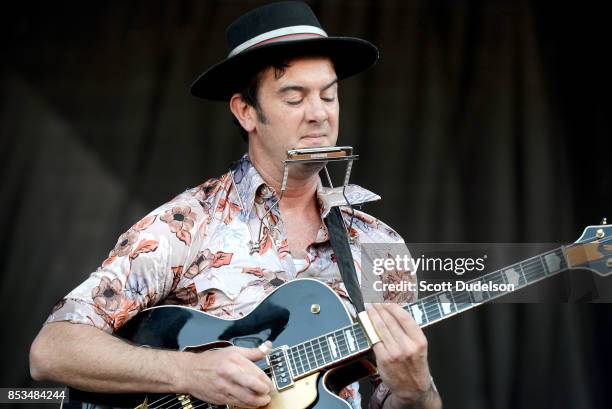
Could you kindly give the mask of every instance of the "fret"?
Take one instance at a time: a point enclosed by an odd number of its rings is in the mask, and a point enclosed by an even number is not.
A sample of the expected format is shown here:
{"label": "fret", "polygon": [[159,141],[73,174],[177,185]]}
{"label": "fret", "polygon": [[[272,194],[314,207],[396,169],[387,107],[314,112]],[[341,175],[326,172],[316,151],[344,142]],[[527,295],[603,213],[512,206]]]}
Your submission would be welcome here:
{"label": "fret", "polygon": [[298,358],[299,364],[300,362],[301,371],[299,372],[304,373],[306,372],[305,367],[302,360],[301,355],[301,353],[299,351],[299,344],[296,348]]}
{"label": "fret", "polygon": [[472,306],[473,302],[470,302],[470,295],[465,292],[453,292],[452,294],[454,299],[457,310],[457,311],[461,311],[468,308]]}
{"label": "fret", "polygon": [[317,366],[320,367],[324,367],[326,363],[323,354],[322,354],[320,349],[320,345],[318,341],[318,338],[314,338],[316,339],[311,340],[311,345],[314,352],[315,356],[317,362],[322,362]]}
{"label": "fret", "polygon": [[336,350],[336,354],[333,356],[337,359],[335,360],[342,358],[342,356],[343,356],[340,348],[340,344],[338,340],[337,336],[335,332],[332,333],[332,334]]}
{"label": "fret", "polygon": [[532,280],[532,275],[531,266],[528,260],[525,261],[521,263],[521,267],[523,271],[526,283],[526,284],[530,284]]}
{"label": "fret", "polygon": [[[354,349],[351,348],[351,343],[352,343],[351,339],[349,335],[350,331],[349,331],[345,328],[339,331],[342,335],[345,343],[344,345],[346,350],[346,355],[350,355],[353,353]],[[354,346],[354,341],[353,343],[353,348]]]}
{"label": "fret", "polygon": [[563,271],[567,269],[568,268],[567,263],[563,249],[557,249],[555,252],[555,253],[557,257],[560,261],[560,270],[558,271]]}
{"label": "fret", "polygon": [[[476,291],[467,291],[468,299],[469,304],[470,302],[470,306],[479,304],[481,303],[476,300],[476,296],[474,293],[478,292]],[[482,295],[482,291],[477,291],[480,292]]]}
{"label": "fret", "polygon": [[521,268],[522,272],[523,270],[523,274],[525,281],[525,285],[529,285],[531,282],[531,271],[527,262],[522,262],[521,264],[520,262]]}
{"label": "fret", "polygon": [[[528,284],[523,267],[522,268],[522,263],[517,263],[518,266],[520,270],[520,276],[519,283],[521,284],[521,288],[522,287]],[[522,279],[522,283],[521,281]]]}
{"label": "fret", "polygon": [[430,322],[430,321],[428,317],[427,310],[422,300],[421,303],[421,309],[425,318],[425,322],[426,324]]}
{"label": "fret", "polygon": [[413,304],[408,304],[402,307],[402,308],[409,313],[412,317],[414,320],[414,316],[411,309],[412,305]]}
{"label": "fret", "polygon": [[410,304],[410,308],[409,312],[412,314],[413,318],[417,324],[421,325],[424,324],[423,315],[423,314],[419,306],[419,302],[415,302],[415,303]]}
{"label": "fret", "polygon": [[338,332],[340,333],[341,338],[339,342],[338,343],[340,352],[342,357],[349,355],[349,352],[346,340],[342,331],[336,331],[335,333],[337,338],[338,338]]}
{"label": "fret", "polygon": [[357,349],[356,341],[350,328],[344,330],[344,335],[347,340],[349,349],[349,351],[352,355]]}
{"label": "fret", "polygon": [[336,340],[332,332],[331,334],[327,336],[328,348],[329,346],[332,356],[333,360],[334,360],[338,359],[339,355],[339,353]]}
{"label": "fret", "polygon": [[300,356],[302,357],[302,361],[304,361],[308,367],[309,368],[305,371],[309,373],[312,368],[310,365],[310,356],[308,355],[308,351],[306,348],[306,344],[305,342],[301,342],[298,346],[298,350],[300,351]]}
{"label": "fret", "polygon": [[562,249],[558,249],[557,251],[557,255],[561,261],[561,267],[562,271],[566,270],[568,268],[567,261],[564,250]]}
{"label": "fret", "polygon": [[314,364],[314,368],[318,368],[321,366],[317,358],[317,354],[315,350],[311,339],[305,343],[305,347],[307,347],[309,343],[312,356],[312,360]]}
{"label": "fret", "polygon": [[[467,301],[471,304],[476,302],[476,300],[474,296],[471,291],[464,290],[460,292],[465,295],[461,298],[463,299],[467,296]],[[473,280],[467,282],[467,284],[471,284],[473,283],[480,282],[482,283],[485,276],[484,275],[481,279],[477,279]]]}
{"label": "fret", "polygon": [[489,281],[495,283],[504,283],[503,275],[502,275],[500,271],[495,271],[486,275],[481,281],[483,283],[488,283]]}
{"label": "fret", "polygon": [[449,293],[448,293],[452,302],[452,310],[453,308],[454,312],[458,312],[460,311],[457,305],[457,303],[455,299],[454,293],[453,291],[449,291]]}
{"label": "fret", "polygon": [[513,284],[515,288],[516,289],[520,287],[521,276],[519,272],[518,273],[514,267],[515,266],[509,266],[511,267],[503,271],[503,275],[507,284]]}
{"label": "fret", "polygon": [[317,368],[320,366],[317,359],[316,353],[312,345],[312,341],[310,340],[306,342],[305,341],[304,345],[308,352],[308,348],[310,350],[308,354],[310,364],[311,368]]}
{"label": "fret", "polygon": [[292,369],[294,374],[296,375],[299,373],[296,362],[295,357],[293,353],[292,348],[289,348],[287,352],[287,353],[290,358],[290,365],[292,362]]}
{"label": "fret", "polygon": [[548,270],[544,262],[544,261],[543,257],[538,257],[538,259],[540,262],[543,271],[545,276],[548,275]]}
{"label": "fret", "polygon": [[452,312],[456,312],[456,308],[454,308],[454,303],[449,299],[449,295],[445,292],[440,294],[439,294],[437,298],[438,298],[439,304],[442,310],[442,315],[444,316],[454,313]]}
{"label": "fret", "polygon": [[435,300],[431,299],[427,300],[422,300],[424,304],[425,303],[426,303],[425,308],[426,316],[429,322],[435,321],[441,317],[440,309],[438,304]]}
{"label": "fret", "polygon": [[[351,325],[351,329],[355,340],[356,340],[357,350],[361,351],[364,349],[362,345],[363,340],[361,332],[358,333],[359,325]],[[367,341],[366,344],[367,346]]]}
{"label": "fret", "polygon": [[526,270],[526,274],[528,282],[530,283],[537,280],[537,279],[541,278],[541,269],[539,264],[537,260],[534,260],[533,258],[528,260],[524,263],[524,269]]}
{"label": "fret", "polygon": [[[496,272],[492,274],[492,275],[488,281],[489,281],[494,284],[506,284],[505,280],[504,279],[504,275],[500,272]],[[496,291],[490,290],[492,291],[488,291],[490,296],[493,298],[497,297],[501,294],[505,293],[505,291]]]}
{"label": "fret", "polygon": [[[489,299],[490,297],[489,293],[485,290],[480,290],[482,291],[471,291],[471,296],[472,294],[471,300],[475,303],[481,303],[485,300]],[[477,281],[478,280],[473,280],[467,283],[469,283],[470,284]]]}
{"label": "fret", "polygon": [[[326,336],[318,338],[321,345],[322,350],[324,353],[324,357],[328,357],[327,362],[332,362],[333,360],[332,353],[330,348]],[[321,338],[323,339],[323,343],[321,343]]]}
{"label": "fret", "polygon": [[357,338],[360,349],[363,350],[369,348],[369,343],[359,323],[352,326],[354,331],[357,335],[356,338]]}
{"label": "fret", "polygon": [[309,366],[311,369],[314,368],[316,369],[318,366],[316,359],[316,355],[314,355],[314,350],[312,349],[312,345],[309,349],[308,343],[311,341],[307,341],[303,343],[303,345],[305,350]]}
{"label": "fret", "polygon": [[292,350],[293,357],[295,361],[296,365],[297,372],[295,373],[300,374],[305,372],[305,371],[300,358],[299,351],[297,347],[293,347]]}
{"label": "fret", "polygon": [[546,276],[545,271],[541,270],[543,265],[539,257],[538,258],[537,256],[532,259],[531,264],[532,262],[532,270],[537,280],[541,279],[541,278]]}
{"label": "fret", "polygon": [[549,271],[553,274],[564,270],[563,257],[560,257],[557,250],[548,253],[543,256],[546,265]]}
{"label": "fret", "polygon": [[457,312],[462,311],[471,307],[473,305],[470,301],[470,296],[466,293],[463,294],[456,298],[459,300],[459,303],[454,303],[457,307]]}
{"label": "fret", "polygon": [[[309,359],[308,354],[307,352],[304,344],[300,344],[300,345],[304,351],[304,360],[308,366],[308,370],[304,372],[306,372],[310,371],[312,369],[310,363]],[[299,347],[298,345],[298,349],[299,351]],[[300,352],[300,356],[301,358],[301,354]]]}
{"label": "fret", "polygon": [[438,298],[438,302],[436,302],[436,306],[438,307],[438,314],[440,317],[440,318],[444,317],[445,313],[444,314],[445,309],[444,309],[445,307],[448,308],[448,306],[443,306],[441,301],[440,303],[440,297],[441,299],[442,295],[439,295]]}
{"label": "fret", "polygon": [[508,284],[507,278],[505,274],[500,270],[498,270],[497,273],[501,278],[503,283],[506,284]]}
{"label": "fret", "polygon": [[323,363],[323,365],[327,364],[326,356],[325,355],[321,342],[321,338],[319,337],[315,339],[317,343],[317,348],[322,359]]}

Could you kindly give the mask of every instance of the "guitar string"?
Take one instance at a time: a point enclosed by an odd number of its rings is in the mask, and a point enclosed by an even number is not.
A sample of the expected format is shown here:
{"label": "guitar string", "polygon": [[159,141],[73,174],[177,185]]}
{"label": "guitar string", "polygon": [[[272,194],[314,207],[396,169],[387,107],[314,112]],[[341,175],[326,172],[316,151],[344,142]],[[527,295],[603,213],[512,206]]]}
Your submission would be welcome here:
{"label": "guitar string", "polygon": [[[344,354],[350,354],[351,350],[344,332],[349,331],[354,334],[355,340],[359,343],[366,340],[365,336],[361,330],[355,332],[355,323],[323,336],[311,339],[296,345],[290,348],[290,354],[295,355],[303,356],[298,347],[304,345],[305,355],[310,359],[319,357],[324,358],[330,354],[324,351],[320,346],[322,338],[323,343],[327,343],[327,336],[332,334],[336,341],[341,341],[337,343],[347,351],[345,352],[340,351]],[[318,342],[319,346],[315,348],[314,341]],[[311,347],[305,347],[307,343],[311,343]],[[311,352],[307,349],[310,348]],[[356,328],[360,330],[360,327]]]}
{"label": "guitar string", "polygon": [[[162,406],[170,403],[176,399],[178,399],[176,394],[166,394],[160,398],[155,401],[148,403],[148,407],[154,409],[159,408],[170,409],[174,406],[178,403],[176,401],[172,406],[166,407],[168,406]],[[271,375],[271,368],[266,366],[263,370],[266,375],[270,377]],[[168,400],[168,402],[161,402],[165,400]],[[159,405],[157,406],[151,406],[153,405]],[[198,398],[193,398],[196,399]]]}
{"label": "guitar string", "polygon": [[[308,359],[307,363],[312,367],[310,363],[313,357],[315,365],[319,367],[316,357],[320,357],[323,362],[325,362],[325,358],[329,354],[321,350],[322,355],[317,355],[317,351],[314,349],[313,340],[320,344],[323,338],[323,343],[327,343],[326,337],[332,336],[338,345],[341,355],[340,359],[352,353],[350,347],[346,338],[345,331],[349,330],[354,334],[360,349],[365,349],[368,345],[362,347],[360,344],[363,341],[367,341],[362,331],[355,332],[355,324],[350,325],[345,327],[329,333],[329,334],[308,340],[289,348],[289,352],[294,359],[303,357]],[[310,341],[312,352],[309,352],[306,346]],[[303,345],[304,347],[304,354],[298,348]],[[330,356],[330,362],[334,361],[333,357]],[[302,373],[306,371],[298,371]]]}
{"label": "guitar string", "polygon": [[[414,305],[423,309],[426,315],[429,315],[427,313],[437,309],[433,307],[439,302],[434,300],[444,293],[435,293],[405,307],[408,308]],[[537,275],[537,271],[541,270],[541,256],[535,256],[522,262],[513,264],[509,267],[517,265],[528,269],[537,265],[538,269],[528,273],[529,274],[524,274],[526,283],[529,284],[531,280],[531,276],[535,274]],[[488,275],[500,277],[503,272],[503,268],[468,282],[482,281],[482,279]],[[457,297],[461,297],[461,295],[455,292],[451,292],[449,295]],[[465,295],[469,298],[468,304],[473,304],[478,302],[471,302],[469,295]],[[555,253],[560,249],[556,249],[552,251],[544,254]],[[492,276],[491,279],[495,279]],[[491,293],[488,290],[487,293]]]}
{"label": "guitar string", "polygon": [[[328,353],[324,352],[321,346],[321,337],[326,342],[325,336],[332,334],[337,343],[338,339],[335,333],[340,332],[342,336],[339,341],[342,341],[347,353],[350,353],[345,336],[343,331],[347,328],[351,328],[353,326],[349,326],[342,329],[338,330],[326,335],[315,338],[289,348],[289,352],[294,359],[295,359],[296,352],[299,359],[302,355],[299,351],[299,345],[304,345],[305,358],[310,368],[312,369],[310,362],[311,357],[314,358],[315,366],[319,367],[317,360],[317,356],[321,357],[324,364],[327,364],[326,359]],[[542,255],[535,256],[522,262],[520,262],[510,265],[519,267],[522,271],[524,280],[524,286],[530,284],[533,278],[539,278],[540,265],[544,268],[542,256],[550,254],[555,254],[561,249],[559,248],[546,253]],[[176,398],[176,395],[167,395],[149,404],[149,406],[153,409],[161,408],[170,409],[178,403],[176,402],[170,407],[163,406],[171,402],[161,403],[164,399],[171,399]],[[424,311],[427,319],[427,312],[431,313],[438,308],[430,310],[435,303],[432,300],[441,294],[433,294],[431,300],[427,300],[427,298],[420,300],[421,307]],[[555,273],[555,274],[570,268],[569,267],[564,257],[563,260],[564,262],[561,269],[557,271],[550,271],[551,274]],[[201,401],[202,403],[192,407],[196,409],[201,407],[208,404],[207,408],[213,408],[212,404]],[[492,275],[497,275],[503,279],[503,272],[501,269],[490,273]],[[359,345],[360,341],[364,339],[363,333],[360,332],[358,336],[356,333],[357,344]],[[612,237],[598,241],[602,244],[612,241]],[[307,342],[311,342],[311,347],[312,353],[309,353],[306,347]],[[269,376],[271,375],[271,368],[264,368],[264,372]],[[313,343],[316,339],[320,356],[317,352]],[[343,353],[339,343],[338,342],[341,355]],[[418,303],[410,304],[405,308],[407,308]],[[466,304],[473,304],[470,296],[470,301]],[[333,356],[328,357],[332,360],[329,362],[333,362]],[[481,279],[483,277],[472,280],[473,281]],[[538,268],[534,269],[537,263]],[[453,302],[457,307],[457,302]],[[456,307],[456,312],[460,312]],[[428,301],[431,301],[427,304],[424,303]],[[151,406],[157,404],[160,406]],[[487,294],[491,294],[488,290]],[[545,272],[544,276],[548,275]],[[301,369],[304,369],[303,364]]]}
{"label": "guitar string", "polygon": [[147,405],[147,408],[156,409],[172,409],[175,405],[176,407],[176,403],[173,404],[169,406],[168,407],[166,403],[163,404],[159,404],[161,405],[155,406]]}
{"label": "guitar string", "polygon": [[[321,336],[297,345],[290,348],[290,352],[294,357],[296,353],[300,356],[303,356],[299,349],[292,350],[304,344],[305,359],[311,369],[313,368],[310,363],[314,361],[317,367],[321,367],[318,363],[317,357],[321,358],[320,360],[326,364],[334,361],[333,357],[329,354],[324,352],[321,347],[318,354],[312,342],[316,340],[319,344],[319,349]],[[360,349],[368,346],[367,341],[362,331],[355,333],[354,324],[332,332],[337,343],[341,355],[347,355],[351,352],[346,340],[344,332],[348,329],[352,329],[353,334],[355,334],[357,344]],[[175,402],[170,406],[166,406],[176,399],[176,395],[169,394],[164,396],[156,401],[150,403],[148,406],[153,409],[163,408],[170,409],[180,404],[180,402]],[[264,371],[266,375],[271,376],[271,367],[265,367]],[[311,353],[306,347],[306,342],[311,342]],[[203,403],[193,407],[198,408],[209,403],[198,400]],[[161,402],[164,400],[170,400],[170,402]],[[341,333],[341,336],[338,336],[337,332]],[[211,409],[213,406],[209,406]]]}
{"label": "guitar string", "polygon": [[[352,354],[360,352],[370,347],[370,346],[362,331],[357,332],[354,331],[354,327],[352,328],[356,338],[357,350],[353,352],[345,339],[344,331],[352,327],[348,325],[348,327],[334,332],[334,338],[338,347],[339,354],[339,358],[333,358],[330,354],[323,352],[323,355],[318,355],[323,358],[319,359],[324,362],[323,366],[343,359]],[[295,371],[298,376],[308,372],[312,370],[313,366],[317,369],[323,367],[318,363],[317,352],[312,348],[313,353],[305,349],[306,356],[303,356],[299,349],[295,351],[291,350],[290,353],[295,362],[301,362],[294,356],[304,357],[310,368],[308,369],[302,364],[300,369],[297,364],[293,365]],[[336,332],[342,332],[341,336],[337,336]],[[327,340],[323,341],[327,344]]]}
{"label": "guitar string", "polygon": [[[561,249],[556,249],[548,252],[543,255],[535,256],[522,262],[514,264],[508,267],[517,265],[522,269],[525,283],[519,289],[532,284],[532,280],[549,275],[558,273],[567,269],[566,263],[563,263],[563,267],[548,274],[541,274],[542,268],[542,258],[544,255],[553,254]],[[443,314],[437,317],[430,317],[431,313],[438,310],[437,304],[440,304],[436,300],[442,293],[435,293],[405,307],[406,310],[411,313],[410,308],[414,306],[423,311],[426,323],[430,323],[439,319],[443,319],[447,314]],[[488,301],[496,295],[493,291],[486,291],[489,299],[481,301],[473,301],[471,296],[462,292],[459,293],[451,291],[449,294],[453,301],[449,304],[454,304],[454,312],[460,312],[476,304],[480,304]],[[488,274],[492,275],[495,274],[499,277],[504,273],[501,269]],[[469,282],[481,280],[482,276]]]}
{"label": "guitar string", "polygon": [[[153,409],[158,408],[171,408],[163,405],[165,405],[170,403],[174,401],[174,399],[178,399],[176,394],[166,394],[157,400],[149,403],[148,402],[147,407],[152,407]],[[159,401],[164,401],[162,400],[168,400],[168,402],[161,402]],[[159,406],[151,406],[154,405],[156,404]]]}
{"label": "guitar string", "polygon": [[[516,266],[522,270],[524,279],[524,284],[518,288],[520,289],[534,283],[536,279],[559,273],[570,269],[566,255],[563,251],[563,246],[535,256],[511,265],[506,268]],[[434,299],[443,293],[437,293],[428,296],[414,303],[408,305],[403,308],[412,314],[410,308],[414,306],[423,311],[427,322],[435,321],[436,319],[429,320],[427,316],[428,307],[435,304]],[[552,271],[548,274],[540,272],[545,268],[544,256],[554,254],[558,255],[560,251],[562,255],[561,260],[561,269]],[[457,303],[455,296],[461,296],[453,292],[448,293],[453,299],[452,304],[455,304],[455,312],[462,312],[465,308],[459,306],[459,304],[467,304],[468,308],[473,305],[482,303],[482,301],[472,302],[471,297],[467,295],[468,299],[467,302],[461,302]],[[608,238],[581,243],[572,243],[577,245],[581,245],[596,242],[600,244],[605,244],[612,241],[612,236]],[[488,274],[501,276],[503,268]],[[483,279],[480,277],[469,282],[476,281]],[[487,291],[488,296],[491,300],[491,292]],[[578,266],[574,268],[579,268],[582,266]]]}
{"label": "guitar string", "polygon": [[[540,258],[533,260],[529,259],[523,262],[517,263],[507,267],[506,269],[515,266],[520,267],[523,271],[524,282],[519,289],[531,283],[534,274],[535,278],[539,278],[541,267],[541,263]],[[440,301],[438,300],[440,295],[444,294],[447,292],[433,294],[431,297],[426,297],[420,301],[425,313],[428,318],[433,315],[438,315],[427,321],[434,321],[439,318],[441,318],[447,314],[440,312],[439,307]],[[497,276],[489,278],[493,280],[503,279],[504,268],[489,274]],[[481,301],[477,301],[471,302],[472,298],[469,296],[469,303],[472,304],[486,302],[485,298]],[[475,279],[467,282],[469,283],[483,281],[483,277],[479,277]],[[487,299],[491,298],[492,291],[481,291],[482,294],[487,293]],[[560,270],[553,272],[554,273],[561,271],[567,268],[564,262]],[[556,249],[548,253],[552,254],[557,253],[560,249]],[[459,296],[454,292],[452,293],[456,296]],[[530,270],[535,267],[537,268],[534,270]]]}

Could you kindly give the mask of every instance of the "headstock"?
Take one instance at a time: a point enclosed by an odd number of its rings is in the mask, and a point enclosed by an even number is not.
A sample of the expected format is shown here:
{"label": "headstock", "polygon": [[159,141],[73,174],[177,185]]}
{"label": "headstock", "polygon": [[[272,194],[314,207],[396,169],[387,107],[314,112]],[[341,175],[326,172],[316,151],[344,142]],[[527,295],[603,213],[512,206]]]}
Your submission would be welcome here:
{"label": "headstock", "polygon": [[590,226],[586,228],[580,237],[575,243],[564,248],[569,268],[576,269],[585,269],[590,270],[602,276],[607,276],[612,274],[612,225],[605,224],[606,220],[605,218],[602,225]]}

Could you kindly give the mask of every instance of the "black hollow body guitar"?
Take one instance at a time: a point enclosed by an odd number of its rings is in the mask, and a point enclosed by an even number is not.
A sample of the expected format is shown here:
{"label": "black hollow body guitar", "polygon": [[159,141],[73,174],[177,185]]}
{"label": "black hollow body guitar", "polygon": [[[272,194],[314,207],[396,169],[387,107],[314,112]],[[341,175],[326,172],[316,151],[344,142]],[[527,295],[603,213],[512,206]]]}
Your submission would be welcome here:
{"label": "black hollow body guitar", "polygon": [[[265,298],[252,312],[240,319],[232,320],[221,319],[194,309],[178,306],[158,306],[143,311],[118,330],[117,335],[135,344],[155,348],[197,352],[234,345],[250,348],[255,347],[268,340],[272,342],[274,349],[265,359],[256,363],[272,380],[275,387],[271,401],[265,409],[295,409],[310,408],[323,409],[350,408],[349,404],[337,395],[344,386],[376,371],[365,356],[372,348],[366,326],[353,320],[339,297],[325,284],[313,279],[297,279],[281,286]],[[488,274],[473,281],[511,283],[518,289],[571,268],[589,269],[603,276],[612,274],[612,224],[587,227],[580,239],[570,246],[564,246]],[[228,406],[209,404],[189,395],[175,394],[105,394],[85,392],[70,388],[69,400],[63,407],[81,407],[82,402],[116,407],[173,409],[228,408]],[[503,295],[485,292],[479,293],[445,291],[425,297],[404,307],[419,325],[424,327]]]}

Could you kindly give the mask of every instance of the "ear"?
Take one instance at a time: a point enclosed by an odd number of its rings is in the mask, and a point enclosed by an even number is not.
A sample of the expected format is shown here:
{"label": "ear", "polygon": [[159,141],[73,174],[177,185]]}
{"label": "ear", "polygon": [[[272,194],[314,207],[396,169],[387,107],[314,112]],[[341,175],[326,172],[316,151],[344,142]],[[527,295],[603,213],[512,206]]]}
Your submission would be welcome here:
{"label": "ear", "polygon": [[248,133],[252,132],[255,128],[256,122],[256,114],[255,109],[244,101],[239,93],[236,93],[232,95],[229,103],[230,109],[233,114],[244,129]]}

